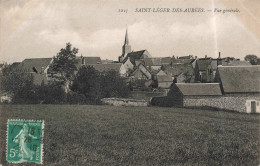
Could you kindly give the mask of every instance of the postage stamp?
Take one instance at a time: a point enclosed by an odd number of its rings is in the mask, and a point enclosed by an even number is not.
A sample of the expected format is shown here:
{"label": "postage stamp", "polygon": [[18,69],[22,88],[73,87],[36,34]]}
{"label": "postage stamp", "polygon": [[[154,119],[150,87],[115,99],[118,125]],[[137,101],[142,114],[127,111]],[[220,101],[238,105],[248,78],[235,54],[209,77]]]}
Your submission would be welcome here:
{"label": "postage stamp", "polygon": [[8,120],[7,127],[7,161],[11,163],[32,162],[34,162],[38,164],[42,164],[43,162],[43,137],[44,125],[44,121],[34,120],[16,120],[10,119],[12,120]]}

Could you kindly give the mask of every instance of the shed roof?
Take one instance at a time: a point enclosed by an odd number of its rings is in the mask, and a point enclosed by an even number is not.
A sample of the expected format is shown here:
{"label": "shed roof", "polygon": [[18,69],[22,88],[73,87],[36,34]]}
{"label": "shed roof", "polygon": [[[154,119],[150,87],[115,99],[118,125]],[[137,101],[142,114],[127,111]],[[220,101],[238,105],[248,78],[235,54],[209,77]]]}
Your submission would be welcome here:
{"label": "shed roof", "polygon": [[176,85],[180,91],[181,91],[184,96],[217,96],[222,95],[222,94],[219,83],[176,83]]}
{"label": "shed roof", "polygon": [[218,67],[218,71],[219,77],[223,87],[224,92],[227,93],[236,93],[255,92],[260,92],[260,66],[258,65],[253,65],[251,66],[220,66]]}

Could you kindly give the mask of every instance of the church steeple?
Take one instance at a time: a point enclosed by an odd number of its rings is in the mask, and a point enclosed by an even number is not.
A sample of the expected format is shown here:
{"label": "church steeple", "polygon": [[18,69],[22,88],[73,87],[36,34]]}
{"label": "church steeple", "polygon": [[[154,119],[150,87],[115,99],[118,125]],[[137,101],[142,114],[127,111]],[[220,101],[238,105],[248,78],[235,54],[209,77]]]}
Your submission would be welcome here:
{"label": "church steeple", "polygon": [[126,32],[124,45],[129,45],[128,34],[128,33],[126,28]]}
{"label": "church steeple", "polygon": [[124,44],[122,48],[122,54],[119,58],[119,62],[122,62],[126,56],[127,54],[131,52],[131,46],[129,45],[128,32],[126,28],[126,31]]}

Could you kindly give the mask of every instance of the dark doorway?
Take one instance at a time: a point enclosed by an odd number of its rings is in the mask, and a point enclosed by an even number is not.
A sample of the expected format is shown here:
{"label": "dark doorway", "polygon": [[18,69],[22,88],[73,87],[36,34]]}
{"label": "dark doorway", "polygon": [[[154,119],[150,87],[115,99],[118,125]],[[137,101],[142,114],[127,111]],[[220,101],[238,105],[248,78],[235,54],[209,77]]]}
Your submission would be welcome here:
{"label": "dark doorway", "polygon": [[256,113],[256,101],[251,101],[251,113]]}

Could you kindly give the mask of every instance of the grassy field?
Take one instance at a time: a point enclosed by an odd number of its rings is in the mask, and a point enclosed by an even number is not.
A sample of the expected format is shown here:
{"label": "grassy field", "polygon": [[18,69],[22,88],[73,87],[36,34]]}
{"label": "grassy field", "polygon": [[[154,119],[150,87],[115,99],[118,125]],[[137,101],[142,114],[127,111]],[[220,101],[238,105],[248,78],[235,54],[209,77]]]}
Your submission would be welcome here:
{"label": "grassy field", "polygon": [[175,108],[143,107],[124,107],[102,106],[78,105],[0,105],[0,125],[1,129],[0,134],[0,164],[6,165],[5,157],[6,135],[6,127],[7,119],[24,119],[45,120],[44,147],[44,165],[153,165],[256,165],[260,164],[259,115],[250,115],[246,114],[217,111],[198,110]]}

